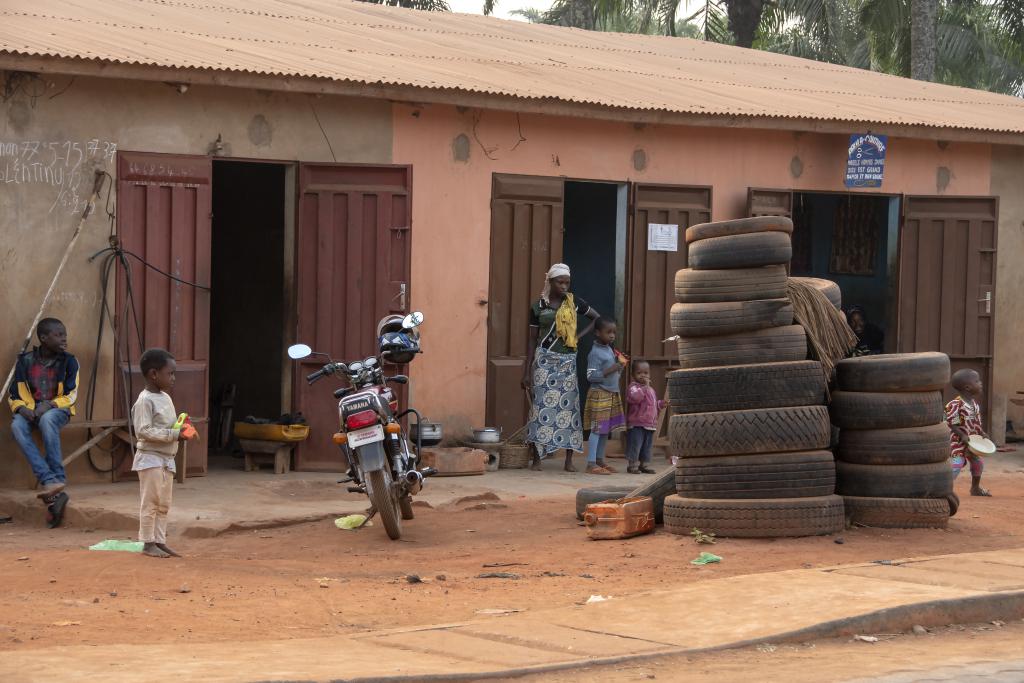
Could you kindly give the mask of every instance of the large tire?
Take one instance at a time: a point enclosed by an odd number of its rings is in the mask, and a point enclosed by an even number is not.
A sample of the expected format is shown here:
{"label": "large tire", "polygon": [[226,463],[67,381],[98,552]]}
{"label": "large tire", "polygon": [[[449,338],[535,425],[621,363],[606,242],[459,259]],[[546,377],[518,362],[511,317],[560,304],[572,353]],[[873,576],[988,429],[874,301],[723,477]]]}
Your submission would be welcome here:
{"label": "large tire", "polygon": [[782,216],[758,216],[760,217],[745,218],[694,225],[685,230],[685,242],[689,244],[699,240],[716,237],[765,232],[781,232],[791,235],[793,231],[793,224],[790,218]]}
{"label": "large tire", "polygon": [[597,486],[578,489],[576,496],[576,516],[578,520],[582,520],[587,505],[621,498],[629,495],[633,488],[629,486]]}
{"label": "large tire", "polygon": [[864,465],[837,461],[837,492],[845,496],[892,498],[936,498],[944,501],[953,490],[953,478],[951,466],[946,462],[921,465],[902,466],[898,465]]}
{"label": "large tire", "polygon": [[835,492],[835,467],[832,454],[828,451],[681,459],[676,469],[675,483],[678,494],[686,498],[743,499],[797,498],[831,495]]}
{"label": "large tire", "polygon": [[950,505],[946,499],[936,498],[890,498],[845,496],[844,500],[846,517],[849,525],[858,525],[881,528],[946,528],[950,515]]}
{"label": "large tire", "polygon": [[831,433],[827,409],[822,406],[806,406],[673,415],[670,424],[670,438],[674,456],[685,458],[817,450],[828,449]]}
{"label": "large tire", "polygon": [[792,256],[791,240],[789,234],[778,232],[762,232],[704,239],[690,244],[688,248],[688,264],[690,268],[700,270],[742,268],[788,264]]}
{"label": "large tire", "polygon": [[836,451],[837,459],[852,463],[871,465],[914,465],[944,462],[949,458],[950,448],[949,429],[945,422],[924,427],[914,427],[898,429],[870,430],[841,430]]}
{"label": "large tire", "polygon": [[833,423],[842,430],[894,429],[934,425],[944,419],[944,406],[941,393],[937,391],[919,392],[885,393],[837,391],[832,394],[830,409]]}
{"label": "large tire", "polygon": [[841,289],[838,284],[832,281],[820,278],[808,277],[792,277],[790,279],[802,282],[815,288],[822,292],[837,309],[841,309],[842,303]]}
{"label": "large tire", "polygon": [[676,300],[681,303],[707,303],[733,301],[745,301],[761,299],[785,298],[787,294],[785,266],[774,266],[743,269],[721,270],[701,270],[683,269],[676,272],[675,279],[675,292]]}
{"label": "large tire", "polygon": [[946,354],[935,352],[872,355],[842,360],[836,365],[837,386],[839,390],[862,392],[911,392],[943,390],[950,382],[950,360]]}
{"label": "large tire", "polygon": [[671,327],[674,333],[686,337],[726,335],[780,326],[789,326],[793,324],[793,308],[788,299],[763,299],[754,301],[687,304],[675,303],[670,312]]}
{"label": "large tire", "polygon": [[688,536],[695,529],[725,537],[748,537],[759,538],[825,535],[841,532],[845,522],[842,497],[834,495],[813,498],[741,500],[720,500],[683,498],[677,495],[665,499],[665,530],[671,533]]}
{"label": "large tire", "polygon": [[958,510],[960,502],[958,495],[954,492],[952,492],[945,498],[948,504],[949,514],[950,517],[955,516]]}
{"label": "large tire", "polygon": [[679,339],[677,344],[679,361],[682,368],[698,368],[805,360],[807,356],[807,342],[804,328],[798,324],[716,337],[684,337]]}
{"label": "large tire", "polygon": [[638,497],[647,496],[652,498],[655,516],[655,522],[659,524],[663,523],[663,513],[664,501],[667,496],[675,493],[675,469],[670,467],[652,480],[630,491],[626,496],[631,497]]}
{"label": "large tire", "polygon": [[678,414],[791,406],[826,405],[826,386],[820,362],[804,360],[798,361],[684,369],[670,372],[668,376],[668,393],[673,413]]}
{"label": "large tire", "polygon": [[391,485],[390,474],[384,470],[377,470],[367,473],[367,490],[370,500],[377,512],[388,536],[392,540],[399,540],[402,534],[401,525],[401,520],[398,501]]}

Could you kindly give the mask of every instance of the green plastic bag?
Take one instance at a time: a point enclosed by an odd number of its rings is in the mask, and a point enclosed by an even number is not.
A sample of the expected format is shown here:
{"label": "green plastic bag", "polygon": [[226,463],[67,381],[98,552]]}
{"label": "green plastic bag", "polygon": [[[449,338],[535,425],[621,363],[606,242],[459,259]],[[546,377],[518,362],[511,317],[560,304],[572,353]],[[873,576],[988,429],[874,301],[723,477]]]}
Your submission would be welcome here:
{"label": "green plastic bag", "polygon": [[353,514],[335,520],[335,526],[340,529],[347,530],[352,530],[371,525],[366,515],[358,514]]}
{"label": "green plastic bag", "polygon": [[139,552],[143,551],[143,542],[139,541],[105,540],[89,547],[89,550],[110,551]]}
{"label": "green plastic bag", "polygon": [[691,560],[691,564],[698,565],[706,565],[712,563],[717,563],[722,561],[721,557],[708,552],[701,552],[697,559]]}

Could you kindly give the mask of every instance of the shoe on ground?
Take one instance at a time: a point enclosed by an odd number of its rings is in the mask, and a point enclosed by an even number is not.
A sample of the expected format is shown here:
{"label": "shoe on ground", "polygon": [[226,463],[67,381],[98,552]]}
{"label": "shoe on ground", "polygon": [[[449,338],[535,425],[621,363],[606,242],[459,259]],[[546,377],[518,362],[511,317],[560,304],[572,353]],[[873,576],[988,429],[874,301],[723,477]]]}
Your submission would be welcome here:
{"label": "shoe on ground", "polygon": [[587,468],[587,474],[605,475],[609,475],[612,473],[607,469],[599,465],[594,465]]}
{"label": "shoe on ground", "polygon": [[609,473],[616,473],[619,471],[615,467],[603,462],[599,462],[598,465],[603,468]]}
{"label": "shoe on ground", "polygon": [[639,465],[639,472],[645,474],[657,474],[656,470],[650,468],[645,465]]}
{"label": "shoe on ground", "polygon": [[46,499],[47,498],[51,498],[65,489],[66,485],[64,482],[54,482],[42,486],[40,491],[36,494],[38,498]]}

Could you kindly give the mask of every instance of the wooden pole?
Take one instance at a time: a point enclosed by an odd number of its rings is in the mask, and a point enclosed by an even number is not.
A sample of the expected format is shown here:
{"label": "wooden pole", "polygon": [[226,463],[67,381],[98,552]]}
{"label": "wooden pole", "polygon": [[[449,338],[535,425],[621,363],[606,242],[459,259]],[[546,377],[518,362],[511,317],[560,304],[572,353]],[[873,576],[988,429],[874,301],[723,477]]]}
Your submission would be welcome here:
{"label": "wooden pole", "polygon": [[[24,352],[30,344],[37,325],[42,318],[45,309],[50,302],[59,278],[80,235],[86,221],[93,210],[97,199],[102,188],[105,172],[97,170],[95,174],[93,191],[65,251],[39,308],[28,330],[19,352]],[[1,395],[6,396],[13,380],[16,364],[12,366],[5,381]]]}

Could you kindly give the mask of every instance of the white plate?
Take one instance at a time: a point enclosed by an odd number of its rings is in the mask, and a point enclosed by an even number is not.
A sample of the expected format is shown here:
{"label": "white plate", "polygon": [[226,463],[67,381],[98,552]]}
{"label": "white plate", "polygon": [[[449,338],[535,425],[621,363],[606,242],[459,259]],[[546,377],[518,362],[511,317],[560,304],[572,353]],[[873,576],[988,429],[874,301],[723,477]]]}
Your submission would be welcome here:
{"label": "white plate", "polygon": [[969,437],[968,448],[974,453],[980,455],[990,455],[996,452],[997,448],[995,444],[990,440],[979,435],[971,435]]}
{"label": "white plate", "polygon": [[384,440],[384,431],[382,425],[376,425],[371,427],[348,433],[348,445],[352,448],[356,448],[371,443],[382,441]]}

